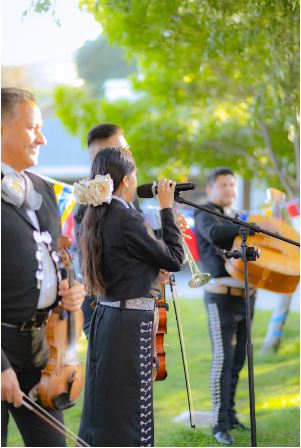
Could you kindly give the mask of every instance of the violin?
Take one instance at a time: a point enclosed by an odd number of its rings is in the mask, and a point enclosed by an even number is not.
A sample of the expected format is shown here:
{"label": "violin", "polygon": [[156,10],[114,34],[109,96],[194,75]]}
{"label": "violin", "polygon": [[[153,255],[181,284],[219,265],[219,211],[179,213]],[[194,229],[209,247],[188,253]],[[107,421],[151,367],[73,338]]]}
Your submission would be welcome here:
{"label": "violin", "polygon": [[161,381],[166,379],[167,375],[166,364],[164,346],[164,336],[167,332],[167,317],[168,305],[166,301],[165,294],[165,286],[162,281],[161,286],[162,297],[156,299],[155,304],[154,328],[153,361],[153,370],[152,377],[154,381]]}
{"label": "violin", "polygon": [[[83,326],[83,315],[81,310],[70,312],[66,310],[61,306],[57,306],[52,311],[46,325],[46,336],[50,351],[48,363],[41,373],[41,377],[37,391],[41,402],[45,407],[63,410],[73,406],[82,389],[84,381],[84,372],[83,367],[77,356],[77,341],[81,335]],[[72,245],[67,237],[61,236],[58,241],[58,248],[60,252],[63,265],[62,274],[62,278],[67,278],[70,287],[74,284],[75,278],[74,270],[70,256],[67,249]]]}

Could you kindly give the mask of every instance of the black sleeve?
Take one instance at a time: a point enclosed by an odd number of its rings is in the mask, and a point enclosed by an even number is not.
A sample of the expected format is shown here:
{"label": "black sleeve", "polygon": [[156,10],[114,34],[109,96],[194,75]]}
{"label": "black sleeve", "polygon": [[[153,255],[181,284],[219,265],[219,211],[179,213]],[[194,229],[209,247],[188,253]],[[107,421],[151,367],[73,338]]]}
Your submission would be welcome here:
{"label": "black sleeve", "polygon": [[234,239],[238,234],[239,229],[239,225],[234,224],[222,218],[212,215],[204,211],[202,211],[195,214],[195,224],[196,232],[200,234],[205,239],[210,243],[219,247],[224,247],[226,243],[226,245],[231,245]]}
{"label": "black sleeve", "polygon": [[161,210],[161,214],[163,233],[163,240],[158,240],[150,226],[148,226],[142,215],[135,212],[128,214],[124,222],[123,229],[123,234],[126,246],[129,251],[133,256],[161,269],[174,272],[180,271],[184,258],[184,254],[181,239],[181,233],[174,220],[172,209],[166,208]]}

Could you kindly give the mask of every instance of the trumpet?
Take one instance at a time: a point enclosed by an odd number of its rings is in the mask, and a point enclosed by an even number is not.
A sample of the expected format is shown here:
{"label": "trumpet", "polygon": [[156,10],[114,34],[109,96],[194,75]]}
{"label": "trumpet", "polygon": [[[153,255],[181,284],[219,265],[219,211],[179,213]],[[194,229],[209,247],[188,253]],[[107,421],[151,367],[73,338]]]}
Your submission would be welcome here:
{"label": "trumpet", "polygon": [[197,288],[202,286],[209,282],[210,278],[211,280],[211,275],[208,273],[201,273],[195,261],[185,240],[185,238],[183,238],[182,245],[183,243],[183,248],[185,253],[186,259],[190,268],[192,274],[192,278],[190,279],[188,283],[191,288]]}

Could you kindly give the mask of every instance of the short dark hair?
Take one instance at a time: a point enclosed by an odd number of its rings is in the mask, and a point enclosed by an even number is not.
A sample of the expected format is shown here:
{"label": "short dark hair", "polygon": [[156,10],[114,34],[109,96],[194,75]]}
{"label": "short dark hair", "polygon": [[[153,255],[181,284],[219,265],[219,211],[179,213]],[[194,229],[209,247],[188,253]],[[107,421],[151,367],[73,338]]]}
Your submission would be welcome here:
{"label": "short dark hair", "polygon": [[121,129],[119,126],[112,124],[101,124],[92,128],[89,132],[87,138],[87,143],[88,147],[94,140],[98,140],[106,139],[117,133],[121,131]]}
{"label": "short dark hair", "polygon": [[30,101],[36,103],[36,99],[35,99],[34,95],[27,91],[22,89],[11,87],[7,87],[5,88],[1,88],[1,111],[2,119],[10,118],[14,116],[15,110],[17,104],[23,101],[30,102]]}
{"label": "short dark hair", "polygon": [[235,176],[234,172],[230,169],[226,167],[219,167],[210,172],[210,173],[207,178],[206,185],[208,186],[212,186],[218,176],[225,175],[231,175],[235,177]]}

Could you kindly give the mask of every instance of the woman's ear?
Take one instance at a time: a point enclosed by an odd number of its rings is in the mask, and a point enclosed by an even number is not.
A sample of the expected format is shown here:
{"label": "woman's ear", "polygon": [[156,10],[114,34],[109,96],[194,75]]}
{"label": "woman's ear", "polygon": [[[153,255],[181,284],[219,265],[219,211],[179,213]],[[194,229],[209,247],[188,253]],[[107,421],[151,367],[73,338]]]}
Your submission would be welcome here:
{"label": "woman's ear", "polygon": [[125,175],[122,180],[122,183],[125,188],[128,188],[129,186],[129,176],[127,175]]}

